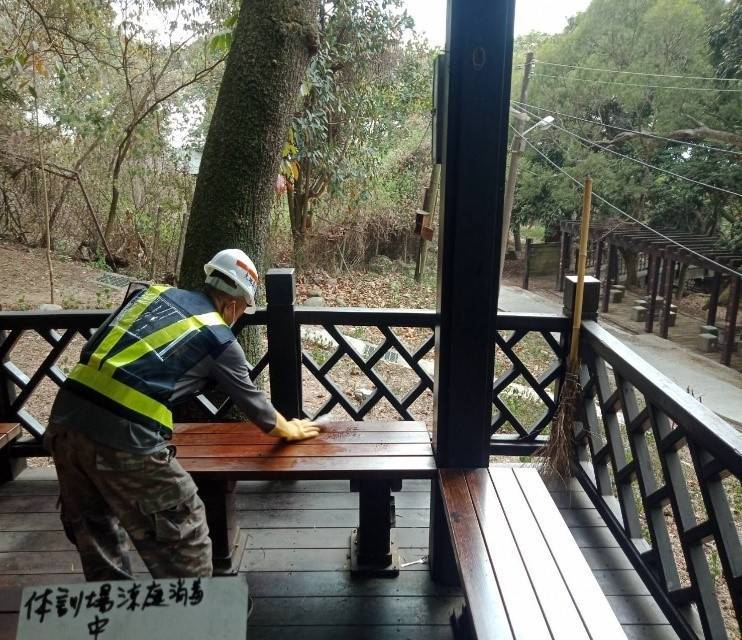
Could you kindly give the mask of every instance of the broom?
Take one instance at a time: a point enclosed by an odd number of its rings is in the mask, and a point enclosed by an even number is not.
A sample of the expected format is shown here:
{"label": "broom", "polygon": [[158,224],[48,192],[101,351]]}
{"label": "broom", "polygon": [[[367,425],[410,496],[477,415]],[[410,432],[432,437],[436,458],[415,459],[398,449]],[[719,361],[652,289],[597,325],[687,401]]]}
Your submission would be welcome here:
{"label": "broom", "polygon": [[584,191],[578,262],[578,278],[574,301],[570,350],[567,363],[567,369],[551,431],[549,442],[537,453],[543,455],[542,472],[548,478],[557,479],[564,483],[571,474],[571,467],[573,447],[573,419],[580,393],[579,374],[579,337],[581,325],[583,300],[592,194],[592,179],[588,175],[584,181]]}

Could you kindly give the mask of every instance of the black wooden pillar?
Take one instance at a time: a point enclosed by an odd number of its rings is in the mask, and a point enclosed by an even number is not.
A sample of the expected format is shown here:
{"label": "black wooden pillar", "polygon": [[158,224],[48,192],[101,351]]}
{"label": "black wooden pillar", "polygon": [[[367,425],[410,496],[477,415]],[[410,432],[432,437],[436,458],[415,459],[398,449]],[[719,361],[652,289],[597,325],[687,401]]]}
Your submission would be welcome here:
{"label": "black wooden pillar", "polygon": [[9,359],[7,353],[12,343],[10,338],[6,331],[0,331],[0,351],[4,352],[0,360],[0,422],[13,422],[17,420],[17,416],[12,408],[12,404],[16,398],[16,391],[14,386],[8,378],[5,372],[4,363]]}
{"label": "black wooden pillar", "polygon": [[662,261],[660,254],[653,255],[648,278],[649,282],[649,296],[645,321],[645,332],[652,334],[653,330],[655,313],[660,281],[660,272]]}
{"label": "black wooden pillar", "polygon": [[530,272],[530,266],[531,250],[533,242],[532,238],[527,238],[525,245],[525,252],[523,272],[522,287],[523,289],[528,290],[529,288]]}
{"label": "black wooden pillar", "polygon": [[596,253],[594,269],[594,277],[600,281],[602,267],[604,243],[603,239],[599,238],[596,244]]}
{"label": "black wooden pillar", "polygon": [[707,325],[711,326],[715,326],[717,317],[719,297],[720,297],[722,285],[722,272],[715,272],[714,274],[712,288],[710,296],[707,318]]}
{"label": "black wooden pillar", "polygon": [[608,250],[607,263],[605,273],[606,273],[603,286],[601,311],[606,314],[609,310],[610,298],[610,293],[613,280],[616,276],[615,273],[617,265],[617,249],[615,245],[608,240]]}
{"label": "black wooden pillar", "polygon": [[[484,467],[488,465],[491,424],[496,321],[499,286],[499,270],[509,113],[513,35],[514,0],[448,0],[447,45],[449,66],[443,153],[438,304],[440,323],[436,330],[436,375],[433,442],[439,467]],[[451,580],[451,554],[447,528],[441,527],[440,502],[434,489],[431,519],[431,568],[436,579]],[[482,162],[478,149],[490,149],[488,162]]]}
{"label": "black wooden pillar", "polygon": [[280,413],[289,419],[302,417],[302,387],[300,333],[295,314],[295,285],[294,268],[268,270],[266,277],[266,289],[268,320],[267,329],[269,364],[269,375],[272,403]]}
{"label": "black wooden pillar", "polygon": [[665,259],[665,265],[663,273],[664,295],[663,307],[660,320],[660,330],[659,335],[663,338],[668,338],[669,330],[669,322],[671,310],[673,290],[676,262],[668,256]]}
{"label": "black wooden pillar", "polygon": [[730,281],[729,296],[729,300],[726,313],[725,330],[725,342],[722,353],[721,359],[721,363],[727,366],[731,365],[732,354],[734,353],[736,332],[737,317],[740,306],[740,299],[742,288],[742,278],[732,277]]}
{"label": "black wooden pillar", "polygon": [[570,247],[571,243],[571,235],[566,231],[562,229],[561,238],[560,264],[557,279],[557,289],[562,292],[564,289],[566,273],[569,267],[571,251]]}

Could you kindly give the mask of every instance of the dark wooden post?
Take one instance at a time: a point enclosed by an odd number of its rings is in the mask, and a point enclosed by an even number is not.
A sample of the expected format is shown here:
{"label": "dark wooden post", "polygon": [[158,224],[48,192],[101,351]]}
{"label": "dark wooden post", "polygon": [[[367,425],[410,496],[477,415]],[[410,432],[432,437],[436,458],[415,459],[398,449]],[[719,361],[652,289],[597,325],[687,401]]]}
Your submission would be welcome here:
{"label": "dark wooden post", "polygon": [[[496,320],[499,289],[499,270],[508,129],[513,37],[514,0],[448,0],[447,41],[449,76],[444,138],[438,300],[440,323],[436,330],[436,373],[434,403],[433,443],[438,465],[442,467],[484,467],[488,466],[491,429]],[[436,580],[455,581],[457,576],[451,574],[451,547],[447,528],[441,526],[440,501],[434,489],[432,501],[430,544],[431,569]],[[484,164],[475,149],[490,149],[489,161]]]}
{"label": "dark wooden post", "polygon": [[597,241],[594,273],[594,277],[600,281],[601,274],[603,257],[604,242],[601,238]]}
{"label": "dark wooden post", "polygon": [[648,265],[646,283],[646,292],[648,296],[651,291],[651,275],[653,271],[656,259],[655,254],[649,252],[648,257]]}
{"label": "dark wooden post", "polygon": [[561,245],[559,270],[557,278],[557,287],[559,291],[563,291],[567,269],[570,262],[571,248],[570,250],[571,240],[571,235],[566,231],[562,229],[561,238]]}
{"label": "dark wooden post", "polygon": [[268,270],[266,277],[266,291],[268,318],[267,329],[271,401],[278,411],[288,419],[302,417],[302,387],[300,329],[296,321],[295,310],[295,281],[294,268]]}
{"label": "dark wooden post", "polygon": [[715,326],[717,317],[718,304],[722,286],[722,272],[715,272],[710,297],[707,318],[707,325],[711,326]]}
{"label": "dark wooden post", "polygon": [[530,271],[530,267],[531,249],[533,241],[530,237],[526,239],[524,264],[522,286],[523,289],[528,290],[529,286]]}
{"label": "dark wooden post", "polygon": [[[16,397],[16,391],[14,386],[8,378],[5,372],[4,364],[10,357],[6,354],[0,363],[0,422],[12,422],[18,419],[12,408],[12,404]],[[0,350],[8,339],[7,331],[0,331]]]}
{"label": "dark wooden post", "polygon": [[651,270],[649,276],[649,300],[647,306],[647,312],[645,320],[645,332],[649,333],[653,333],[654,320],[656,305],[656,301],[659,288],[660,276],[660,272],[662,260],[659,254],[655,254],[652,258]]}
{"label": "dark wooden post", "polygon": [[615,274],[617,250],[615,245],[609,241],[608,244],[608,255],[606,271],[606,276],[604,282],[603,295],[601,309],[602,313],[607,313],[609,310],[611,288]]}
{"label": "dark wooden post", "polygon": [[664,280],[664,297],[662,313],[660,321],[660,331],[659,335],[663,338],[667,339],[669,331],[669,321],[671,309],[675,268],[676,262],[668,256],[665,259]]}
{"label": "dark wooden post", "polygon": [[725,343],[721,359],[721,363],[727,366],[731,365],[732,354],[734,353],[737,315],[738,315],[740,304],[740,295],[742,287],[741,277],[732,277],[730,281],[729,300],[726,313],[725,330]]}
{"label": "dark wooden post", "polygon": [[[3,364],[9,360],[9,355],[5,354],[0,362],[0,422],[18,422],[18,417],[12,406],[17,397],[17,390],[6,374]],[[4,447],[0,452],[0,482],[14,480],[26,467],[26,458],[10,458],[10,447]],[[10,338],[6,331],[0,331],[0,350],[6,343]],[[6,346],[12,346],[10,342]]]}

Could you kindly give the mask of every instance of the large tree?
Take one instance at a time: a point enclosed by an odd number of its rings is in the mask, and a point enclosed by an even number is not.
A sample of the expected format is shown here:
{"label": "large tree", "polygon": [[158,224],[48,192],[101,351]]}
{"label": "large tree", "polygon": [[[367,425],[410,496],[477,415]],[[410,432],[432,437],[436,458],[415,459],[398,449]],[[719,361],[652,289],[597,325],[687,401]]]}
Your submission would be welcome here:
{"label": "large tree", "polygon": [[296,100],[310,58],[318,49],[317,19],[320,0],[244,0],[235,28],[222,82],[207,136],[191,209],[180,276],[180,285],[196,287],[203,279],[202,265],[217,251],[229,247],[241,247],[253,258],[260,272],[265,269],[265,250],[270,212],[275,196],[275,186],[286,132],[296,108]]}

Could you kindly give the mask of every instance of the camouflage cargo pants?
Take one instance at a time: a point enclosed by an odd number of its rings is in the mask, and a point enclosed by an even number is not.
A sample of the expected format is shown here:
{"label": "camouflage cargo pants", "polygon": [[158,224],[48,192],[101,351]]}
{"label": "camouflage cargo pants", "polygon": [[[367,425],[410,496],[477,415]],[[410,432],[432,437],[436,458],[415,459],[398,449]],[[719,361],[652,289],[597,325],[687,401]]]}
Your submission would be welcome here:
{"label": "camouflage cargo pants", "polygon": [[212,575],[211,541],[208,535],[204,505],[196,492],[194,481],[174,457],[174,447],[169,447],[150,455],[135,455],[99,445],[80,433],[51,426],[46,434],[46,445],[53,455],[60,486],[61,518],[67,536],[78,548],[86,578],[91,581],[131,579],[125,530],[153,577],[207,577]]}

